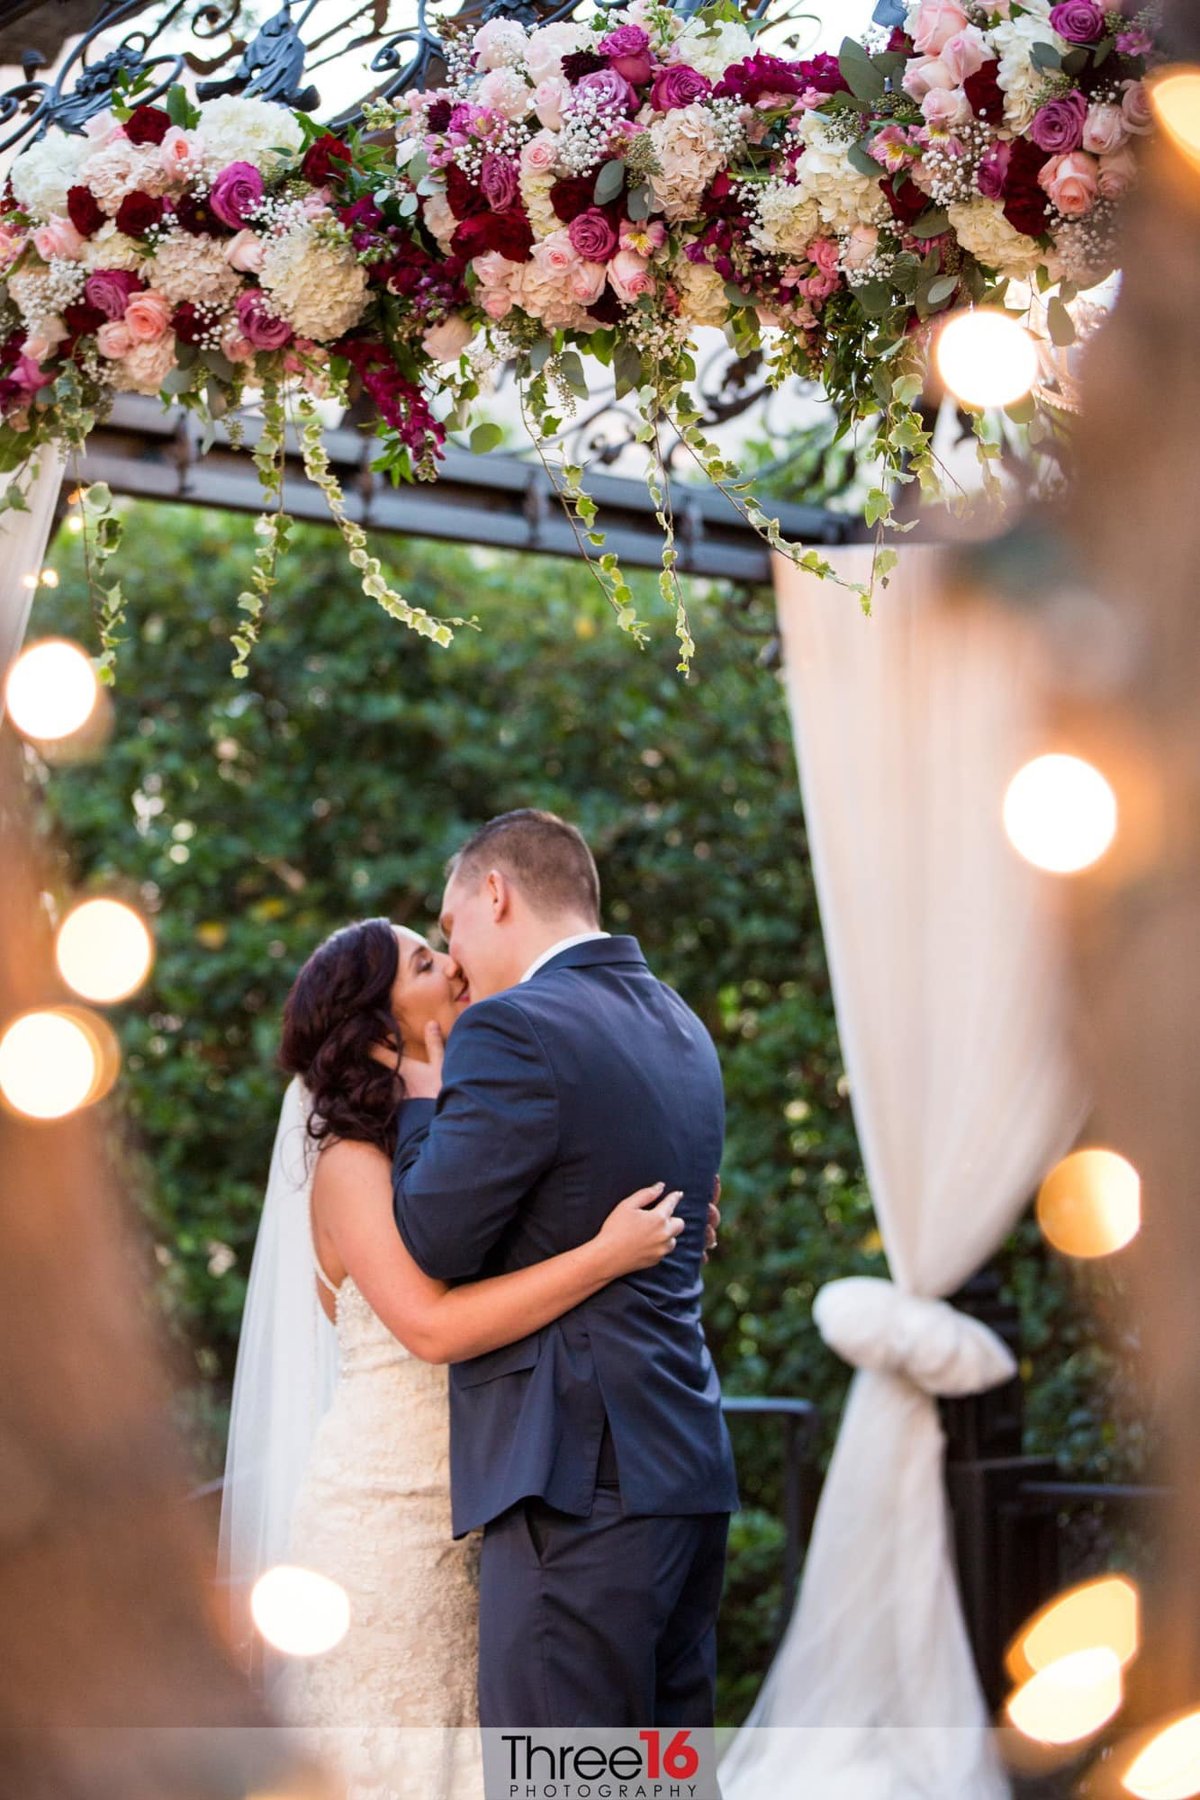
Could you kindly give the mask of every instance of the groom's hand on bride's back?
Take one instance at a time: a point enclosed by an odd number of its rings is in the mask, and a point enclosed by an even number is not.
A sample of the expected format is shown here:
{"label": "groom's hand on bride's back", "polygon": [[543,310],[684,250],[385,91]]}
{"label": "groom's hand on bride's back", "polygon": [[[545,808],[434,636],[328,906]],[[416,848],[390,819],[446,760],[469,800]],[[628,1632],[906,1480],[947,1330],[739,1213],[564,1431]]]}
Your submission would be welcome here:
{"label": "groom's hand on bride's back", "polygon": [[411,1056],[403,1056],[400,1063],[400,1072],[405,1088],[405,1097],[409,1099],[437,1099],[441,1089],[445,1046],[442,1031],[436,1023],[430,1021],[424,1032],[426,1060]]}

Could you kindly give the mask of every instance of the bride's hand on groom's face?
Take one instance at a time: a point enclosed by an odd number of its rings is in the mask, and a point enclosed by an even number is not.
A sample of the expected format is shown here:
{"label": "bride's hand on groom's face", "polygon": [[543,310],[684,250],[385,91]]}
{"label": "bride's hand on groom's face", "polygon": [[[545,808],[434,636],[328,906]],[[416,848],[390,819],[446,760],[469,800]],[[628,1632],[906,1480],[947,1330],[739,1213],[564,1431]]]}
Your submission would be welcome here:
{"label": "bride's hand on groom's face", "polygon": [[444,1039],[440,1026],[431,1021],[425,1028],[424,1036],[426,1059],[411,1055],[403,1056],[400,1063],[400,1073],[405,1085],[406,1097],[410,1099],[437,1099],[442,1083],[442,1069],[444,1058]]}

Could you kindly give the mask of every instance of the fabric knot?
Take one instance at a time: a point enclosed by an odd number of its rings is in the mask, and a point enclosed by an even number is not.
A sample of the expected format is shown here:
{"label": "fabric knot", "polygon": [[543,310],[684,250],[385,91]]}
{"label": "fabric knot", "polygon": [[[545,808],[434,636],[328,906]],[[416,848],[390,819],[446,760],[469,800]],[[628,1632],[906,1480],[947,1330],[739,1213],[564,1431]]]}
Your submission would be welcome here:
{"label": "fabric knot", "polygon": [[1017,1372],[1016,1358],[993,1330],[941,1300],[904,1293],[887,1279],[851,1276],[823,1286],[813,1303],[813,1316],[823,1339],[843,1360],[857,1368],[901,1375],[930,1396],[953,1397],[984,1391],[1005,1382]]}

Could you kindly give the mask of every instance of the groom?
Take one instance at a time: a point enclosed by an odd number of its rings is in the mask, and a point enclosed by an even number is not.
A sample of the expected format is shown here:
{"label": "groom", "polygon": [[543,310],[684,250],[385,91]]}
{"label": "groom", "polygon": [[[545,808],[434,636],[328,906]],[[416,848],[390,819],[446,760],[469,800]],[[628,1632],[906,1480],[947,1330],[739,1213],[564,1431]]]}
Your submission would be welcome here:
{"label": "groom", "polygon": [[480,1718],[485,1727],[712,1725],[716,1620],[735,1477],[716,1375],[700,1328],[701,1268],[706,1218],[723,1147],[723,1092],[715,1050],[701,1022],[649,971],[636,940],[602,932],[597,868],[581,833],[552,814],[522,809],[484,825],[450,864],[441,925],[473,999],[449,1039],[438,1093],[437,1064],[404,1063],[409,1097],[401,1108],[394,1172],[395,1219],[407,1247],[428,1275],[453,1282],[525,1267],[590,1239],[622,1196],[657,1180],[684,1191],[676,1216],[687,1222],[674,1250],[655,1267],[618,1280],[554,1323],[516,1343],[451,1369],[451,1454],[454,1533],[484,1527],[480,1582]]}

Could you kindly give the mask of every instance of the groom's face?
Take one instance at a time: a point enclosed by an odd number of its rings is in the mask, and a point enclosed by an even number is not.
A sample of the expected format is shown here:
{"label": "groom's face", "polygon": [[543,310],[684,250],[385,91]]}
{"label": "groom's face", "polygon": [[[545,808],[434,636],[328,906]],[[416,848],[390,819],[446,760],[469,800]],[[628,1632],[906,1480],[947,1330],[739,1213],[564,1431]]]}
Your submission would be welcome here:
{"label": "groom's face", "polygon": [[513,950],[510,931],[506,931],[497,914],[495,899],[488,880],[462,879],[453,874],[446,886],[442,904],[441,927],[452,962],[458,966],[467,982],[472,1001],[484,999],[512,985],[521,971],[512,972]]}

